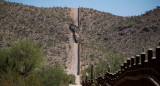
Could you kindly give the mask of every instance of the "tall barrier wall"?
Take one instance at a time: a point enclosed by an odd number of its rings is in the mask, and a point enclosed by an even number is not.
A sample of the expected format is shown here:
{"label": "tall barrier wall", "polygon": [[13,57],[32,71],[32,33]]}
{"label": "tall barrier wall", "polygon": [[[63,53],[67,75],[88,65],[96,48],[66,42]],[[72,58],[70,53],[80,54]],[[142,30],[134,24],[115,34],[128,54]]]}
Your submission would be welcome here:
{"label": "tall barrier wall", "polygon": [[120,69],[120,70],[113,74],[114,73],[106,72],[106,73],[104,77],[100,76],[97,78],[89,80],[83,81],[82,82],[82,86],[115,86],[160,86],[160,44],[155,50],[151,49],[150,48],[147,52],[143,52],[139,55],[136,55],[136,56],[129,59],[125,62],[123,64]]}

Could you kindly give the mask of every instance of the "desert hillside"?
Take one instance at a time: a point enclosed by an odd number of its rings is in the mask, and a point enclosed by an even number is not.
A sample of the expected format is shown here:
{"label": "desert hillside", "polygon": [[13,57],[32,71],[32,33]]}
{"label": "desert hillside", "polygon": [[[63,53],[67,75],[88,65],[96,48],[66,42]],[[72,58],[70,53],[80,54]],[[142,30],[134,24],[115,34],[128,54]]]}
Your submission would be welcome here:
{"label": "desert hillside", "polygon": [[82,58],[86,64],[89,63],[85,61],[88,61],[93,62],[101,60],[106,60],[108,64],[113,63],[117,63],[116,59],[120,57],[130,57],[133,55],[138,54],[143,50],[147,50],[148,48],[155,47],[160,39],[160,14],[159,16],[160,10],[160,6],[155,9],[147,12],[146,13],[139,16],[125,17],[116,16],[108,13],[100,12],[95,10],[83,8],[80,9],[80,24],[82,29],[80,32],[76,31],[80,34],[80,43],[81,41],[83,51],[82,52]]}
{"label": "desert hillside", "polygon": [[67,51],[67,47],[69,50],[69,46],[68,44],[69,40],[68,35],[69,35],[68,31],[69,31],[68,27],[69,25],[72,21],[70,18],[69,9],[67,8],[41,8],[30,6],[26,6],[21,4],[6,2],[0,2],[0,46],[3,47],[10,46],[10,44],[18,40],[27,39],[28,39],[33,42],[38,43],[39,45],[43,50],[48,60],[49,64],[53,64],[56,62],[58,62],[64,65],[65,67],[65,60],[66,62],[68,52]]}
{"label": "desert hillside", "polygon": [[[92,9],[84,8],[79,8],[79,20],[80,28],[75,30],[79,44],[81,45],[80,52],[80,57],[81,61],[82,69],[92,62],[93,63],[97,63],[100,61],[105,61],[109,64],[116,65],[116,63],[121,63],[125,58],[138,53],[142,50],[142,46],[145,50],[151,47],[155,47],[160,39],[160,14],[159,16],[160,11],[160,7],[157,7],[156,9],[149,11],[144,14],[139,16],[127,17],[122,17],[98,11]],[[41,8],[14,3],[0,1],[0,47],[10,47],[10,44],[18,40],[27,39],[39,44],[39,45],[43,50],[48,61],[51,66],[57,62],[58,62],[64,67],[66,68],[66,61],[69,55],[71,46],[69,44],[69,26],[74,23],[70,17],[70,8]],[[118,58],[121,60],[114,60]]]}

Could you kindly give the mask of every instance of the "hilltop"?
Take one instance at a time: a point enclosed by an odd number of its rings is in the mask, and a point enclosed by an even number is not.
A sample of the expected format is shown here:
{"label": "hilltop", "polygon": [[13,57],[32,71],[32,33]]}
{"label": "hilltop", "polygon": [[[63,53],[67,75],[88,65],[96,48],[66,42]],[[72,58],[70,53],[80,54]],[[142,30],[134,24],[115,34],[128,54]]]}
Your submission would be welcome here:
{"label": "hilltop", "polygon": [[[97,63],[100,61],[105,61],[109,64],[113,64],[114,66],[117,62],[121,63],[126,58],[136,54],[140,51],[142,51],[141,46],[146,50],[150,47],[155,47],[160,39],[160,14],[159,16],[160,11],[160,7],[157,7],[156,9],[149,11],[142,15],[138,16],[126,17],[122,17],[98,11],[92,9],[84,8],[80,8],[79,18],[80,28],[75,30],[77,36],[78,41],[81,45],[80,54],[82,69],[92,62],[93,63]],[[68,57],[70,52],[69,37],[69,26],[74,23],[70,17],[70,8],[41,8],[32,6],[22,5],[22,4],[0,1],[0,47],[10,47],[10,44],[18,40],[27,39],[39,44],[39,45],[43,50],[48,61],[50,65],[54,65],[57,62],[61,64],[66,69],[66,61]],[[117,61],[118,58],[122,60]]]}

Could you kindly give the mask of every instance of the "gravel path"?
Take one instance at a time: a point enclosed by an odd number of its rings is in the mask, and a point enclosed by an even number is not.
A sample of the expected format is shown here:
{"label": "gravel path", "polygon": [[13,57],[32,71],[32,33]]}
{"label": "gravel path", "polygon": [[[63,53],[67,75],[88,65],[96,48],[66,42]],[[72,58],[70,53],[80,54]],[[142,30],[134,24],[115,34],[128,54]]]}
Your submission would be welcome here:
{"label": "gravel path", "polygon": [[[67,70],[68,74],[72,74],[75,75],[76,79],[75,81],[76,85],[69,85],[72,86],[81,86],[80,83],[80,77],[81,76],[77,75],[78,71],[78,57],[79,59],[78,54],[79,53],[78,49],[79,51],[78,47],[78,43],[75,43],[73,36],[73,33],[72,30],[69,36],[69,39],[71,47],[70,56],[68,59],[68,69]],[[71,13],[70,13],[72,20],[73,18],[74,24],[74,25],[78,26],[78,8],[71,8]]]}
{"label": "gravel path", "polygon": [[73,21],[74,21],[74,25],[78,26],[78,8],[71,8],[71,10],[70,15]]}
{"label": "gravel path", "polygon": [[[72,74],[76,76],[75,84],[76,83],[78,85],[80,85],[80,77],[81,76],[77,75],[78,71],[78,43],[71,43],[71,51],[72,55],[73,56],[69,57],[68,61],[69,61],[67,72],[68,70],[68,74]],[[72,38],[72,37],[71,36],[71,38]]]}

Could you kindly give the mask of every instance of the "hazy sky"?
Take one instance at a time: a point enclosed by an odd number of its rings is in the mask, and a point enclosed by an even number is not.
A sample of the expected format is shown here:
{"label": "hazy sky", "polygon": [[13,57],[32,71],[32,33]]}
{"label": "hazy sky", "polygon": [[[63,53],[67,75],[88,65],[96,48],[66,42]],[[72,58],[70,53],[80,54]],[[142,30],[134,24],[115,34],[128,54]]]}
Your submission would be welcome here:
{"label": "hazy sky", "polygon": [[92,8],[97,10],[111,13],[115,15],[124,16],[132,16],[139,15],[145,13],[145,12],[153,9],[157,7],[155,6],[160,6],[160,0],[5,0],[8,1],[20,3],[27,5],[30,5],[38,7],[58,7],[56,6],[61,7],[71,7],[75,8],[79,7]]}

